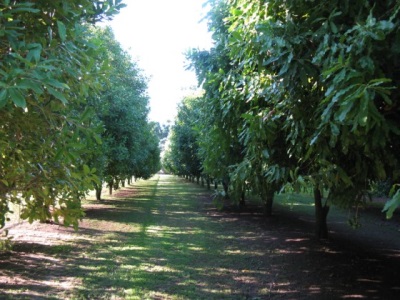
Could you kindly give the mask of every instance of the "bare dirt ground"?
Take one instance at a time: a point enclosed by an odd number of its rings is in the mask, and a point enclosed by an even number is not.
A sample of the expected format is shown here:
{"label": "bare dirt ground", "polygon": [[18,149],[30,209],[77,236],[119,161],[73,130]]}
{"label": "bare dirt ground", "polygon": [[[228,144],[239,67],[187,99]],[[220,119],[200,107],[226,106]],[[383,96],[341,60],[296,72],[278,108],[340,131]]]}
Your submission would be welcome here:
{"label": "bare dirt ground", "polygon": [[288,207],[276,206],[274,215],[267,220],[259,212],[260,208],[250,206],[242,212],[208,212],[211,216],[223,219],[239,219],[243,226],[249,226],[276,245],[272,248],[280,249],[278,257],[270,258],[279,269],[277,277],[287,278],[287,286],[281,286],[285,293],[275,299],[400,299],[400,219],[397,215],[391,220],[386,220],[378,208],[369,208],[361,214],[362,222],[361,228],[353,229],[349,226],[346,215],[335,214],[328,219],[330,236],[329,240],[315,240],[314,235],[313,218],[308,215],[300,214],[295,211],[288,211]]}
{"label": "bare dirt ground", "polygon": [[[239,250],[251,250],[259,256],[246,262],[248,268],[261,276],[257,277],[239,272],[232,277],[233,284],[243,294],[243,299],[400,299],[400,222],[398,214],[390,221],[385,220],[379,209],[371,208],[363,212],[363,226],[356,230],[349,228],[346,217],[335,214],[329,219],[330,239],[325,241],[314,240],[312,216],[299,214],[282,206],[275,206],[274,217],[265,219],[257,206],[249,206],[240,212],[232,210],[218,211],[213,207],[208,192],[198,195],[199,211],[213,222],[224,224],[225,234],[239,232],[241,236],[225,246]],[[0,299],[69,299],[70,292],[83,283],[75,277],[73,264],[83,262],[87,256],[84,248],[96,238],[96,234],[103,234],[113,230],[107,223],[95,221],[97,215],[102,214],[108,209],[111,214],[115,208],[94,202],[85,206],[90,213],[89,218],[82,222],[79,232],[54,224],[29,224],[25,222],[12,225],[8,229],[14,245],[11,251],[0,254]],[[113,197],[132,197],[132,192],[128,193],[123,190]],[[270,294],[258,294],[264,288],[268,288]],[[157,296],[151,299],[162,299]]]}

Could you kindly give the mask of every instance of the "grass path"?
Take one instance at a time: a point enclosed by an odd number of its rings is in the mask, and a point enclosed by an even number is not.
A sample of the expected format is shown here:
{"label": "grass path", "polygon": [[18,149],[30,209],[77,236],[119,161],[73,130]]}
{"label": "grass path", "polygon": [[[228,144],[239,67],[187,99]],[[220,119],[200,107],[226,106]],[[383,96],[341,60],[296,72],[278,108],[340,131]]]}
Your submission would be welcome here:
{"label": "grass path", "polygon": [[266,270],[250,269],[262,253],[253,250],[248,246],[242,250],[236,226],[234,232],[228,229],[229,225],[223,223],[218,218],[214,220],[204,212],[204,203],[198,201],[200,196],[204,196],[204,189],[181,181],[175,177],[165,175],[141,182],[116,194],[117,199],[106,202],[108,206],[102,211],[99,207],[88,210],[88,220],[82,226],[83,231],[98,227],[110,232],[98,237],[98,242],[88,248],[86,253],[92,257],[82,262],[81,270],[91,270],[84,273],[83,286],[75,295],[76,297],[89,298],[163,299],[246,299],[249,294],[267,295],[270,291],[258,280],[268,274]]}
{"label": "grass path", "polygon": [[212,208],[209,195],[205,189],[170,175],[158,175],[147,181],[141,181],[117,191],[112,197],[106,195],[103,201],[88,200],[85,205],[86,216],[78,232],[57,225],[37,224],[13,228],[9,233],[15,237],[16,245],[11,253],[0,255],[0,299],[254,299],[337,299],[344,298],[389,299],[400,290],[395,284],[396,272],[386,272],[394,264],[380,257],[371,257],[367,254],[343,250],[330,243],[317,243],[312,240],[313,231],[306,231],[303,222],[282,216],[265,220],[259,214],[245,213],[221,213]]}

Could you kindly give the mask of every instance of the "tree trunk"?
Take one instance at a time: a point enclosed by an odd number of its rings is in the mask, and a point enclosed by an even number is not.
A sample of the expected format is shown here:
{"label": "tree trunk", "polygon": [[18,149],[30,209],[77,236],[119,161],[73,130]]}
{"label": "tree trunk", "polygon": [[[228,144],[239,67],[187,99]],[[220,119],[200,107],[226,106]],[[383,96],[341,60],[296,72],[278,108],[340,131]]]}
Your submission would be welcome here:
{"label": "tree trunk", "polygon": [[96,196],[96,200],[101,201],[99,200],[103,200],[101,198],[102,188],[101,184],[97,185],[96,183],[95,188]]}
{"label": "tree trunk", "polygon": [[121,183],[122,187],[125,187],[125,179],[121,180]]}
{"label": "tree trunk", "polygon": [[245,190],[243,187],[243,189],[240,196],[239,207],[241,209],[245,207],[246,206],[245,197]]}
{"label": "tree trunk", "polygon": [[113,181],[111,181],[108,183],[109,189],[109,195],[112,195],[113,185]]}
{"label": "tree trunk", "polygon": [[269,190],[267,190],[265,194],[261,197],[263,197],[264,205],[264,214],[266,217],[270,217],[272,214],[272,209],[273,205],[274,195],[275,194],[273,189]]}
{"label": "tree trunk", "polygon": [[229,198],[228,191],[229,186],[228,182],[224,179],[222,181],[223,188],[225,193],[225,197],[228,198]]}
{"label": "tree trunk", "polygon": [[127,181],[128,179],[128,185],[131,185],[131,177],[128,177]]}
{"label": "tree trunk", "polygon": [[214,189],[217,190],[218,188],[218,184],[217,180],[214,179]]}
{"label": "tree trunk", "polygon": [[316,225],[316,237],[319,239],[324,239],[328,238],[327,216],[329,211],[329,207],[326,203],[322,206],[322,195],[320,189],[316,188],[314,190],[315,213],[316,222],[315,227]]}
{"label": "tree trunk", "polygon": [[210,188],[211,184],[210,179],[207,177],[206,181],[207,185],[207,189],[210,190],[211,186]]}

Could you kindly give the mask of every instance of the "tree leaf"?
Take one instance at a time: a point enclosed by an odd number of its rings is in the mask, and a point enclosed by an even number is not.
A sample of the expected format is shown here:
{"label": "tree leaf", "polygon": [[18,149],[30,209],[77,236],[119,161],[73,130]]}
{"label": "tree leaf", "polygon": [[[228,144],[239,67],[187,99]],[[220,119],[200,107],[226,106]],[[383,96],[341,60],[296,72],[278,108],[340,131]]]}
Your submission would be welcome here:
{"label": "tree leaf", "polygon": [[37,81],[30,79],[23,79],[16,85],[21,89],[30,89],[34,91],[34,92],[38,94],[42,94],[43,92],[43,90],[41,86]]}
{"label": "tree leaf", "polygon": [[31,43],[33,44],[29,44],[28,47],[29,51],[26,58],[30,61],[34,60],[37,64],[40,60],[40,59],[42,48],[41,44],[35,43]]}
{"label": "tree leaf", "polygon": [[89,167],[85,164],[84,166],[83,164],[83,170],[85,175],[91,174],[89,173],[91,172]]}
{"label": "tree leaf", "polygon": [[336,34],[338,31],[338,29],[336,25],[331,21],[332,22],[328,22],[330,23],[330,27],[333,33]]}
{"label": "tree leaf", "polygon": [[0,92],[0,108],[4,107],[7,103],[8,98],[7,95],[8,97],[7,89],[2,89]]}
{"label": "tree leaf", "polygon": [[45,81],[47,82],[46,83],[56,88],[63,89],[70,89],[68,85],[64,83],[54,79],[49,79]]}
{"label": "tree leaf", "polygon": [[65,42],[66,38],[66,27],[64,23],[58,20],[57,19],[57,23],[58,31],[59,35],[62,42]]}
{"label": "tree leaf", "polygon": [[387,201],[382,211],[382,212],[386,212],[386,218],[388,219],[392,218],[394,212],[399,205],[400,207],[400,189],[396,190],[398,191],[391,197],[393,198],[388,201]]}
{"label": "tree leaf", "polygon": [[26,102],[25,98],[19,90],[15,88],[11,88],[8,90],[12,101],[17,107],[26,108],[27,103]]}
{"label": "tree leaf", "polygon": [[48,92],[55,97],[61,101],[64,105],[68,103],[68,102],[64,95],[58,91],[50,87],[47,87]]}

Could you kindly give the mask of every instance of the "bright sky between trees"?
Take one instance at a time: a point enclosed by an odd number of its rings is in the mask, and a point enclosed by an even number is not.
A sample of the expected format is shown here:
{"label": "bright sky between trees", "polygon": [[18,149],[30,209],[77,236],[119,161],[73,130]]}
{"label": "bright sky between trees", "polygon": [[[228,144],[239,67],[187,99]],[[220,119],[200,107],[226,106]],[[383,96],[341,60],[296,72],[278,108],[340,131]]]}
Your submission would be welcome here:
{"label": "bright sky between trees", "polygon": [[149,93],[151,110],[149,116],[150,120],[165,123],[169,120],[173,121],[177,106],[184,96],[190,94],[190,88],[197,86],[196,78],[193,72],[185,70],[186,63],[184,52],[192,48],[209,49],[211,45],[211,35],[208,31],[206,21],[200,22],[207,12],[203,5],[207,0],[124,0],[128,7],[123,8],[110,24],[115,34],[116,38],[130,54],[144,72],[150,78],[148,91]]}

